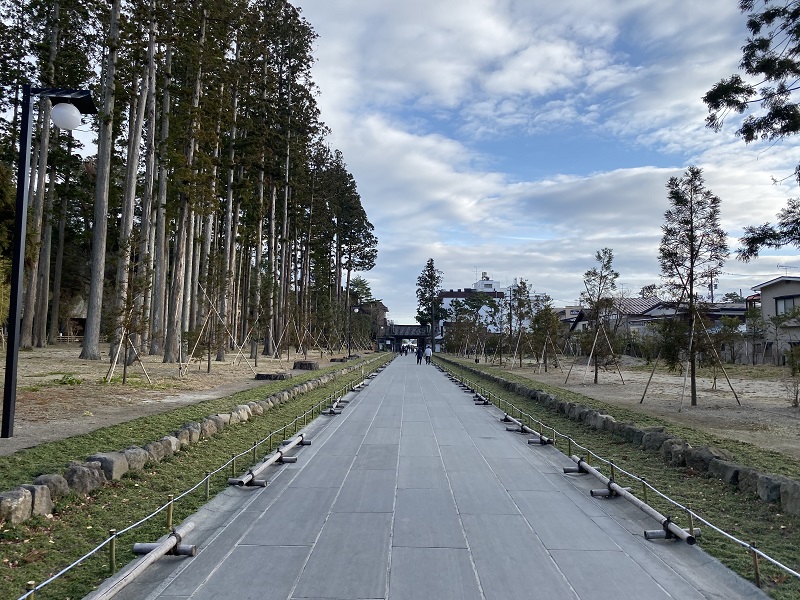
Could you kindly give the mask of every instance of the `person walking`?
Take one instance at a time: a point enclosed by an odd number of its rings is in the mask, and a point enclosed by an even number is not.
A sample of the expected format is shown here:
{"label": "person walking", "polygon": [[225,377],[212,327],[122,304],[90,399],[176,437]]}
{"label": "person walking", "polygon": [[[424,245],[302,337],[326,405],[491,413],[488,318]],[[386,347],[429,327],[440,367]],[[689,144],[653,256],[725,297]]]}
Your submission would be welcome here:
{"label": "person walking", "polygon": [[422,348],[420,347],[419,347],[416,352],[417,364],[422,364],[423,352]]}
{"label": "person walking", "polygon": [[428,345],[425,350],[424,352],[426,364],[431,364],[432,350],[430,346]]}

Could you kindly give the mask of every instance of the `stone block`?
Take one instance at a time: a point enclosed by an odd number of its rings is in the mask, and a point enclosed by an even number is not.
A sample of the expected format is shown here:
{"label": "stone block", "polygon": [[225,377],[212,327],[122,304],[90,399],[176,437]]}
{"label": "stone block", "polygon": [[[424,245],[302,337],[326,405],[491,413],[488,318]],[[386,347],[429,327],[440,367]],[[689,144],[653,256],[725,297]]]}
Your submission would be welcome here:
{"label": "stone block", "polygon": [[796,516],[800,516],[800,482],[788,479],[781,484],[781,507],[784,512]]}
{"label": "stone block", "polygon": [[214,422],[215,428],[215,433],[222,432],[226,426],[229,422],[229,416],[227,421],[221,417],[223,415],[215,414],[216,415],[211,415],[206,419]]}
{"label": "stone block", "polygon": [[19,524],[30,518],[32,513],[32,495],[27,489],[21,488],[16,489],[4,492],[0,492],[0,521],[4,521],[13,525]]}
{"label": "stone block", "polygon": [[207,439],[218,433],[217,425],[216,421],[212,418],[206,418],[201,424],[201,438]]}
{"label": "stone block", "polygon": [[34,481],[34,485],[43,485],[47,486],[50,492],[51,499],[55,501],[62,497],[67,496],[70,492],[69,485],[62,475],[58,474],[44,474],[37,477]]}
{"label": "stone block", "polygon": [[260,403],[254,401],[254,402],[247,403],[252,415],[257,416],[263,415],[263,408]]}
{"label": "stone block", "polygon": [[604,418],[602,420],[602,430],[611,432],[616,433],[620,425],[613,416],[609,415],[604,415]]}
{"label": "stone block", "polygon": [[654,431],[646,431],[643,436],[641,442],[641,447],[646,450],[655,451],[659,450],[666,440],[673,438],[672,436],[666,432]]}
{"label": "stone block", "polygon": [[241,419],[239,413],[234,411],[229,414],[229,419],[228,424],[231,425],[235,425],[240,423]]}
{"label": "stone block", "polygon": [[768,503],[773,503],[781,500],[781,485],[788,484],[791,480],[781,475],[765,474],[760,474],[757,481],[757,494],[762,501]]}
{"label": "stone block", "polygon": [[46,485],[24,484],[20,487],[27,490],[31,493],[32,501],[31,514],[35,516],[37,515],[44,516],[52,514],[53,508],[53,501],[49,489]]}
{"label": "stone block", "polygon": [[201,427],[200,423],[196,422],[193,422],[182,425],[182,429],[187,431],[189,434],[189,443],[194,444],[198,442],[200,438],[201,432]]}
{"label": "stone block", "polygon": [[87,458],[87,461],[91,462],[95,461],[99,463],[107,480],[120,480],[124,474],[128,472],[129,468],[128,461],[122,452],[110,452],[108,453],[97,453]]}
{"label": "stone block", "polygon": [[581,421],[585,419],[585,415],[587,411],[585,407],[573,403],[569,403],[567,410],[566,416],[570,419],[576,421]]}
{"label": "stone block", "polygon": [[739,470],[738,487],[740,491],[746,494],[757,495],[758,491],[758,480],[760,473],[754,469],[749,467],[744,467]]}
{"label": "stone block", "polygon": [[720,459],[712,459],[709,463],[707,472],[709,476],[720,480],[730,485],[738,486],[739,478],[739,473],[742,467],[740,465]]}
{"label": "stone block", "polygon": [[680,467],[685,466],[685,454],[691,447],[687,442],[681,439],[671,438],[663,442],[659,450],[663,461],[671,466]]}
{"label": "stone block", "polygon": [[687,452],[686,457],[686,465],[691,468],[701,473],[707,473],[710,462],[715,459],[726,460],[732,460],[732,455],[728,452],[712,446],[703,446],[705,447],[694,448]]}
{"label": "stone block", "polygon": [[166,452],[163,444],[159,442],[149,442],[144,448],[147,452],[149,456],[149,461],[159,463],[166,457]]}
{"label": "stone block", "polygon": [[136,446],[132,446],[122,451],[122,453],[126,458],[130,470],[135,471],[139,471],[143,470],[148,461],[152,458],[146,449]]}
{"label": "stone block", "polygon": [[629,423],[619,423],[617,429],[616,433],[625,440],[629,442],[633,442],[633,435],[636,428],[633,424]]}
{"label": "stone block", "polygon": [[219,418],[223,423],[223,426],[230,424],[231,418],[231,417],[230,413],[220,413],[216,415],[212,415],[212,418],[215,417]]}
{"label": "stone block", "polygon": [[175,437],[170,435],[160,438],[159,442],[163,445],[165,452],[165,456],[170,456],[176,453],[180,450],[180,441]]}
{"label": "stone block", "polygon": [[190,445],[190,432],[185,429],[180,429],[172,433],[173,437],[177,438],[181,449]]}
{"label": "stone block", "polygon": [[248,421],[252,416],[252,412],[249,406],[245,404],[235,406],[234,412],[238,415],[241,422]]}
{"label": "stone block", "polygon": [[99,462],[94,461],[81,464],[72,462],[65,472],[64,477],[72,491],[79,494],[87,494],[100,487],[106,482],[106,478]]}

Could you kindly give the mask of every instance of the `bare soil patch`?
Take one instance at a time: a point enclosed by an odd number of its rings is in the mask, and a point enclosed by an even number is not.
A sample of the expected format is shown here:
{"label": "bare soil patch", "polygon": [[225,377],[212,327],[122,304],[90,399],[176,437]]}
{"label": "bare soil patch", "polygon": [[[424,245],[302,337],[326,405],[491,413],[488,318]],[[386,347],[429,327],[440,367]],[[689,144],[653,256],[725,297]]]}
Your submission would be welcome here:
{"label": "bare soil patch", "polygon": [[765,366],[754,367],[734,365],[725,366],[741,406],[737,401],[722,372],[718,371],[716,384],[711,374],[697,378],[697,406],[690,406],[689,385],[687,381],[685,397],[681,400],[684,379],[682,375],[658,370],[651,380],[645,399],[640,403],[651,372],[641,363],[626,359],[620,374],[616,371],[600,371],[598,384],[593,384],[593,370],[586,371],[586,364],[576,364],[567,378],[570,364],[561,364],[561,370],[550,365],[547,372],[531,364],[509,369],[512,373],[584,395],[598,400],[708,432],[719,436],[753,444],[763,449],[776,451],[796,459],[800,459],[800,409],[791,406],[791,385],[788,368]]}
{"label": "bare soil patch", "polygon": [[[267,383],[255,379],[254,373],[270,373],[291,371],[295,359],[303,359],[303,354],[279,360],[259,356],[257,360],[231,352],[224,361],[211,360],[211,373],[206,362],[193,361],[183,377],[179,372],[179,364],[163,363],[161,356],[142,356],[142,364],[136,363],[127,367],[126,384],[122,383],[123,365],[117,364],[110,383],[104,382],[112,362],[105,352],[100,361],[79,360],[80,346],[75,343],[60,343],[54,346],[19,353],[17,393],[13,438],[0,439],[0,455],[7,455],[23,448],[84,433],[147,415],[170,411],[178,406],[226,396]],[[318,353],[307,358],[319,361],[321,369],[328,365],[328,355],[321,359]],[[5,357],[0,372],[5,377]],[[148,383],[144,370],[153,383]]]}

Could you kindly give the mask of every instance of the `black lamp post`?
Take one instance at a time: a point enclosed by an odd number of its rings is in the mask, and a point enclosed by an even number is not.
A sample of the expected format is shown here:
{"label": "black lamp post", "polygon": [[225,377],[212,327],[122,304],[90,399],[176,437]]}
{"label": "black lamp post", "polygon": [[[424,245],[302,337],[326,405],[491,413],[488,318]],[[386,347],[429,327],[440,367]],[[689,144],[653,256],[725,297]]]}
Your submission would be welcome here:
{"label": "black lamp post", "polygon": [[2,427],[0,437],[9,438],[13,436],[13,430],[16,396],[16,387],[19,347],[19,329],[21,312],[23,283],[23,266],[25,250],[26,222],[28,203],[28,184],[30,172],[30,146],[32,123],[32,96],[47,97],[53,104],[51,118],[56,126],[65,130],[75,129],[81,122],[81,114],[96,114],[97,110],[88,90],[76,90],[56,88],[36,88],[24,83],[23,88],[17,178],[17,184],[11,270],[8,339],[3,404]]}

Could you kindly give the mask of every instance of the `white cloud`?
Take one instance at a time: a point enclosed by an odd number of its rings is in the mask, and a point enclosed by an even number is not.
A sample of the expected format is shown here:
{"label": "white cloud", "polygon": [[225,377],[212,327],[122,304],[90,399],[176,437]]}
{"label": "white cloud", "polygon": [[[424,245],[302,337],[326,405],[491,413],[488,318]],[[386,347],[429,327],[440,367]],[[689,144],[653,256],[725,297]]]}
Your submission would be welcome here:
{"label": "white cloud", "polygon": [[[595,250],[613,247],[621,279],[632,291],[658,280],[657,248],[666,201],[665,183],[692,163],[703,167],[708,187],[722,198],[722,221],[734,244],[745,225],[773,220],[788,196],[798,195],[793,181],[773,186],[772,179],[790,176],[800,154],[791,143],[747,147],[733,135],[734,122],[721,134],[705,129],[702,95],[719,79],[735,71],[744,37],[743,18],[729,0],[709,0],[705,2],[632,0],[555,3],[538,0],[440,0],[436,2],[413,0],[307,0],[300,3],[320,36],[314,77],[321,89],[322,118],[333,128],[332,144],[342,149],[380,241],[378,266],[365,276],[399,322],[412,321],[415,310],[414,282],[430,256],[445,273],[445,287],[469,286],[483,270],[503,283],[520,276],[531,280],[534,288],[564,302],[574,301],[582,288],[582,274],[593,266]],[[564,131],[578,137],[582,130],[591,135],[580,138],[589,150],[595,136],[606,140],[605,155],[614,144],[628,151],[627,168],[613,166],[613,156],[601,156],[604,167],[593,163],[591,151],[570,162],[559,156],[561,167],[549,170],[546,149],[536,168],[547,175],[532,180],[520,170],[527,148]],[[748,264],[729,262],[720,289],[748,289],[792,255],[786,252]],[[630,157],[633,147],[648,153],[637,165]],[[501,142],[517,148],[502,156],[496,154]]]}

